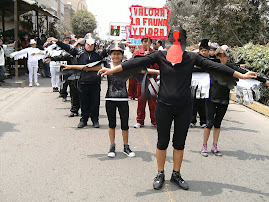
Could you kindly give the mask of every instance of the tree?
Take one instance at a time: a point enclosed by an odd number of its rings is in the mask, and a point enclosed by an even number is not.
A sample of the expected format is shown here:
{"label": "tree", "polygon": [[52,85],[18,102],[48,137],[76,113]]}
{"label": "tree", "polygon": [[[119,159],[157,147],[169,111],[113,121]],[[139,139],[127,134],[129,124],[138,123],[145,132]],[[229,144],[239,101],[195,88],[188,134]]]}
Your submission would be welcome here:
{"label": "tree", "polygon": [[171,11],[171,15],[170,17],[169,24],[171,27],[175,26],[175,27],[179,26],[183,28],[187,31],[187,40],[188,44],[194,44],[199,42],[202,38],[201,27],[199,23],[197,23],[197,14],[199,7],[199,0],[195,1],[185,0],[169,0],[171,1],[167,1],[167,5]]}
{"label": "tree", "polygon": [[94,15],[90,12],[85,10],[78,10],[74,15],[71,20],[71,23],[74,34],[79,38],[83,37],[88,33],[93,33],[94,29],[96,29],[97,25]]}
{"label": "tree", "polygon": [[[267,0],[185,0],[187,1],[179,0],[168,0],[168,6],[171,10],[171,25],[179,26],[177,25],[181,23],[188,32],[188,36],[192,38],[197,43],[197,39],[208,38],[213,41],[223,44],[227,44],[231,46],[237,45],[241,46],[250,41],[262,43],[267,43],[269,35],[268,8]],[[192,35],[195,33],[196,37]]]}

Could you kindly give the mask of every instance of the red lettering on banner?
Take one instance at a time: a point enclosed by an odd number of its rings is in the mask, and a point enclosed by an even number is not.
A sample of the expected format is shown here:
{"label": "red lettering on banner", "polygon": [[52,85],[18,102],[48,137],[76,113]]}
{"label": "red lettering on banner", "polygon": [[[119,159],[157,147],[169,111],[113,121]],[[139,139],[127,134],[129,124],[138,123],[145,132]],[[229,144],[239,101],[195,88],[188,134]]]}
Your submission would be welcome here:
{"label": "red lettering on banner", "polygon": [[154,36],[158,36],[158,28],[154,28]]}
{"label": "red lettering on banner", "polygon": [[164,20],[160,19],[156,19],[157,23],[156,22],[157,26],[162,26],[162,21]]}
{"label": "red lettering on banner", "polygon": [[160,29],[160,35],[158,36],[164,36],[164,29]]}
{"label": "red lettering on banner", "polygon": [[153,30],[154,29],[150,28],[148,30],[148,35],[151,36],[153,35]]}
{"label": "red lettering on banner", "polygon": [[153,9],[151,7],[149,10],[149,16],[153,16]]}
{"label": "red lettering on banner", "polygon": [[143,16],[143,8],[139,8],[139,16]]}
{"label": "red lettering on banner", "polygon": [[134,25],[140,25],[140,18],[136,18],[136,24]]}
{"label": "red lettering on banner", "polygon": [[147,8],[144,8],[144,16],[148,16],[147,13]]}
{"label": "red lettering on banner", "polygon": [[136,35],[137,29],[138,28],[134,28],[133,26],[134,35]]}
{"label": "red lettering on banner", "polygon": [[153,26],[152,20],[154,19],[150,18],[148,20],[148,24],[149,26]]}
{"label": "red lettering on banner", "polygon": [[167,37],[167,32],[169,29],[168,20],[170,16],[171,12],[170,11],[167,7],[159,8],[151,8],[139,6],[132,6],[131,8],[130,6],[131,16],[130,35],[131,39],[133,37],[137,39],[142,37],[145,36],[150,37],[154,39],[166,39]]}
{"label": "red lettering on banner", "polygon": [[157,26],[156,21],[156,19],[153,19],[153,26]]}
{"label": "red lettering on banner", "polygon": [[135,15],[137,16],[138,10],[139,9],[135,7],[134,10]]}
{"label": "red lettering on banner", "polygon": [[159,9],[155,9],[155,16],[159,16]]}
{"label": "red lettering on banner", "polygon": [[144,28],[143,27],[139,27],[139,35],[142,35],[142,33],[144,30]]}
{"label": "red lettering on banner", "polygon": [[163,20],[163,25],[166,26],[168,26],[168,20],[166,19]]}
{"label": "red lettering on banner", "polygon": [[160,16],[163,17],[165,16],[165,12],[164,9],[159,10],[161,11],[161,12]]}
{"label": "red lettering on banner", "polygon": [[147,18],[143,18],[143,24],[144,26],[147,22]]}

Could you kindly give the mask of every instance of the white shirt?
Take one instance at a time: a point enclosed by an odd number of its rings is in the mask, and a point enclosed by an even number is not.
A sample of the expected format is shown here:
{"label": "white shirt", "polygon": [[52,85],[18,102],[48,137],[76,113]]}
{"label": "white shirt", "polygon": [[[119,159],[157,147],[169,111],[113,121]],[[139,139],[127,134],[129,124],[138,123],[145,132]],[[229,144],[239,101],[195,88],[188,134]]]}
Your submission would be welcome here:
{"label": "white shirt", "polygon": [[7,45],[2,45],[2,48],[0,50],[0,66],[4,66],[5,64],[5,55],[4,57],[5,49],[9,46]]}
{"label": "white shirt", "polygon": [[161,45],[158,49],[158,52],[160,50],[164,50],[164,49]]}
{"label": "white shirt", "polygon": [[[14,57],[14,60],[23,59],[21,58],[28,57],[28,64],[34,65],[38,65],[38,60],[39,60],[44,57],[43,56],[42,54],[39,54],[43,52],[41,50],[37,48],[30,47],[28,48],[22,49],[21,51],[17,51],[11,54],[10,53],[10,57]],[[33,55],[31,54],[36,53]]]}

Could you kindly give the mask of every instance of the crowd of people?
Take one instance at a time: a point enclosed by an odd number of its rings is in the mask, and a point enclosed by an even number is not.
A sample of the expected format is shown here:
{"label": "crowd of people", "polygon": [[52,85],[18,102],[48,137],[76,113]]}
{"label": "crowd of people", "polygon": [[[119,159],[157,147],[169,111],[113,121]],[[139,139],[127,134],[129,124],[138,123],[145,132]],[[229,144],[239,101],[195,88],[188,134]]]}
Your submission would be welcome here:
{"label": "crowd of people", "polygon": [[[174,163],[171,181],[186,190],[190,187],[183,179],[180,172],[188,129],[195,127],[197,120],[197,113],[199,113],[200,125],[204,131],[201,155],[207,158],[208,154],[207,145],[210,134],[213,127],[213,142],[211,152],[218,156],[223,156],[217,147],[220,134],[221,123],[228,108],[230,90],[226,85],[220,84],[214,76],[216,74],[223,74],[226,78],[256,79],[269,86],[269,82],[264,77],[257,77],[256,73],[248,71],[229,61],[230,57],[229,47],[225,45],[217,47],[217,43],[211,43],[206,39],[200,42],[198,53],[186,51],[186,31],[181,28],[175,28],[170,30],[168,41],[158,40],[153,43],[152,39],[144,36],[141,40],[142,45],[140,49],[135,46],[129,45],[127,41],[115,41],[108,44],[98,43],[90,33],[74,42],[70,36],[64,36],[62,40],[51,37],[47,39],[42,36],[41,45],[37,47],[38,42],[34,38],[29,41],[30,46],[12,54],[13,59],[18,59],[27,54],[29,75],[29,86],[39,85],[37,77],[38,61],[43,58],[44,66],[50,67],[48,75],[51,79],[52,91],[57,92],[64,102],[68,99],[68,85],[71,99],[70,113],[69,117],[78,116],[81,110],[81,118],[76,128],[83,128],[88,125],[90,119],[94,128],[100,128],[99,117],[101,82],[101,77],[106,75],[108,84],[105,100],[105,104],[109,127],[108,131],[110,144],[108,156],[113,159],[116,155],[115,132],[116,124],[116,111],[119,111],[123,141],[123,153],[130,157],[135,157],[135,153],[131,149],[128,142],[129,136],[129,108],[128,101],[137,99],[137,122],[134,126],[137,130],[144,126],[146,102],[148,103],[149,115],[153,129],[157,128],[158,138],[156,152],[158,172],[153,182],[153,189],[161,189],[165,180],[164,169],[167,149],[169,145],[172,121],[174,122],[173,145],[173,157]],[[191,88],[193,72],[207,73],[209,80],[209,97],[192,96],[197,94],[198,89],[194,89],[194,94]],[[54,46],[54,50],[65,52],[65,57],[52,56],[45,57],[50,46]],[[157,80],[157,74],[160,79],[159,90],[155,89],[153,82]],[[120,76],[120,72],[126,73],[124,78]],[[0,39],[1,50],[5,48]],[[149,80],[146,86],[144,80]],[[0,63],[1,69],[4,64]]]}

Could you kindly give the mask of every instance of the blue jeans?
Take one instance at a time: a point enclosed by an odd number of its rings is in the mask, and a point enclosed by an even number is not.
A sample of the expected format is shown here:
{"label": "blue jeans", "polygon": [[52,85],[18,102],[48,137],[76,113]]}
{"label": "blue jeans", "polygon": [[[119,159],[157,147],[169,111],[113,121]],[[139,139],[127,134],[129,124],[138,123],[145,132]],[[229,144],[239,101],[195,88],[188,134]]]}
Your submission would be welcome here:
{"label": "blue jeans", "polygon": [[5,67],[4,66],[0,66],[1,70],[5,73],[6,73]]}

